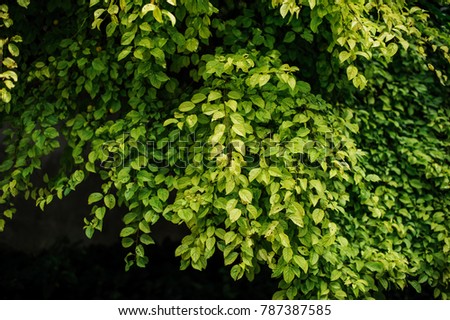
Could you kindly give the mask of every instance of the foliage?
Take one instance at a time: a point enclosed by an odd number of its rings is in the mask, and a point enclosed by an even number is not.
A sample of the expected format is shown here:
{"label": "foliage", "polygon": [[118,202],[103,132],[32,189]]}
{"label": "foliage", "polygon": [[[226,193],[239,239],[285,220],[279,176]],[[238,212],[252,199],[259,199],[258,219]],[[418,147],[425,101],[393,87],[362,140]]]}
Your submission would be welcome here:
{"label": "foliage", "polygon": [[[289,0],[251,3],[224,1],[121,1],[80,0],[76,3],[49,1],[45,9],[32,2],[25,12],[13,17],[12,34],[23,34],[17,85],[12,84],[18,74],[8,69],[3,75],[2,132],[5,155],[1,162],[0,203],[4,207],[0,230],[15,212],[14,201],[19,195],[33,199],[42,210],[56,198],[62,199],[93,175],[103,181],[87,200],[92,206],[91,215],[85,219],[85,234],[90,238],[102,228],[109,209],[123,207],[122,246],[129,249],[125,267],[148,265],[147,246],[154,243],[150,231],[159,218],[187,226],[190,231],[174,253],[181,258],[181,268],[205,269],[211,256],[220,253],[233,279],[253,278],[266,266],[280,283],[274,298],[372,298],[381,290],[410,287],[420,292],[424,283],[434,288],[435,298],[449,298],[449,265],[450,111],[445,106],[448,95],[450,25],[445,3],[408,1]],[[60,162],[56,170],[45,169],[45,160],[56,156]],[[11,14],[20,8],[13,2],[8,6]],[[35,20],[27,25],[27,14]]]}

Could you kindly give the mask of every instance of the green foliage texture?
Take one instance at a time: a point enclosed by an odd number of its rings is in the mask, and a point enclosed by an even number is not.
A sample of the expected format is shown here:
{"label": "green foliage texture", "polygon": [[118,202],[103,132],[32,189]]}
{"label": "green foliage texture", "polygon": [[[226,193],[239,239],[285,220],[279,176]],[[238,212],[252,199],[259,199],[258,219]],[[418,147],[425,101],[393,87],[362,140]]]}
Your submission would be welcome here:
{"label": "green foliage texture", "polygon": [[[42,210],[56,198],[62,199],[93,175],[102,181],[87,200],[93,211],[85,217],[85,234],[90,238],[101,229],[110,209],[121,207],[123,213],[122,245],[130,250],[125,259],[127,270],[133,265],[144,267],[152,260],[145,253],[146,247],[153,244],[152,227],[161,218],[190,229],[174,253],[181,259],[181,268],[205,269],[209,258],[220,253],[233,279],[253,278],[266,267],[280,283],[274,299],[345,299],[378,297],[382,291],[412,287],[420,293],[424,286],[433,290],[436,298],[448,299],[450,292],[450,159],[449,56],[450,28],[449,1],[361,0],[260,0],[255,2],[202,0],[101,0],[51,1],[40,4],[23,0],[0,5],[1,39],[1,96],[0,231],[14,215],[17,198],[32,199]],[[44,170],[44,162],[51,158],[59,159],[54,170]]]}

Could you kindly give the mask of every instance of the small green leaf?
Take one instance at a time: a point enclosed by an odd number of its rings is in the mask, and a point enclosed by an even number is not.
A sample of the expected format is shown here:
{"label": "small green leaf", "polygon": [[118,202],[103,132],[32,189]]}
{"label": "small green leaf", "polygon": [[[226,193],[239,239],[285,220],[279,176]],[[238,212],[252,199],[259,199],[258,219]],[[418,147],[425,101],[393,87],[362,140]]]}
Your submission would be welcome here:
{"label": "small green leaf", "polygon": [[137,229],[133,227],[126,227],[122,229],[120,233],[120,237],[127,237],[135,233],[136,233]]}
{"label": "small green leaf", "polygon": [[294,280],[295,276],[295,274],[292,269],[289,265],[288,265],[284,267],[283,274],[283,279],[286,283],[290,283]]}
{"label": "small green leaf", "polygon": [[96,58],[92,61],[92,65],[95,71],[101,72],[105,70],[106,68],[105,64],[103,62],[100,58]]}
{"label": "small green leaf", "polygon": [[8,42],[8,50],[12,56],[16,57],[18,56],[20,52],[19,53],[19,48],[15,44],[10,42],[9,44]]}
{"label": "small green leaf", "polygon": [[104,197],[104,202],[107,208],[112,209],[114,208],[116,203],[116,200],[114,196],[115,195],[109,194]]}
{"label": "small green leaf", "polygon": [[376,182],[381,181],[380,177],[378,175],[372,174],[370,174],[366,176],[365,179],[367,181]]}
{"label": "small green leaf", "polygon": [[155,242],[152,237],[148,234],[142,234],[139,239],[140,239],[140,242],[145,245],[150,245],[155,243]]}
{"label": "small green leaf", "polygon": [[398,49],[398,45],[396,43],[392,42],[386,47],[386,53],[388,57],[392,57],[393,56],[397,53]]}
{"label": "small green leaf", "polygon": [[382,263],[380,262],[367,262],[365,265],[369,270],[380,273],[381,272],[384,270],[384,267]]}
{"label": "small green leaf", "polygon": [[97,208],[95,211],[95,216],[98,220],[102,221],[104,217],[106,212],[106,208],[104,206]]}
{"label": "small green leaf", "polygon": [[235,281],[239,279],[243,276],[244,272],[240,265],[234,265],[231,269],[230,274],[233,279]]}
{"label": "small green leaf", "polygon": [[182,103],[181,103],[179,107],[179,110],[182,112],[187,112],[195,108],[195,104],[190,101],[186,101]]}
{"label": "small green leaf", "polygon": [[249,173],[249,181],[251,182],[256,179],[258,179],[256,178],[260,175],[261,171],[261,168],[256,168],[252,169]]}
{"label": "small green leaf", "polygon": [[259,87],[261,87],[268,83],[269,79],[270,81],[271,76],[268,74],[264,74],[259,77],[258,82]]}
{"label": "small green leaf", "polygon": [[192,210],[188,209],[181,209],[180,211],[179,209],[178,215],[182,220],[186,222],[190,221],[193,217],[194,216]]}
{"label": "small green leaf", "polygon": [[85,234],[88,239],[92,239],[93,235],[95,231],[95,228],[92,226],[87,226],[85,229]]}
{"label": "small green leaf", "polygon": [[218,91],[211,91],[208,96],[208,101],[210,102],[218,99],[222,97],[222,93]]}
{"label": "small green leaf", "polygon": [[245,137],[246,133],[246,132],[245,128],[243,124],[234,124],[232,127],[232,131],[233,131],[240,136],[241,136]]}
{"label": "small green leaf", "polygon": [[198,120],[197,115],[193,114],[192,114],[186,117],[186,123],[188,126],[188,127],[192,128],[196,125]]}
{"label": "small green leaf", "polygon": [[230,99],[238,100],[242,98],[243,94],[241,92],[233,91],[229,91],[231,92],[227,92],[229,93],[227,94]]}
{"label": "small green leaf", "polygon": [[313,212],[312,215],[313,221],[314,219],[315,224],[319,224],[323,219],[325,214],[323,210],[321,209],[316,208]]}
{"label": "small green leaf", "polygon": [[158,21],[159,23],[163,23],[162,14],[162,13],[161,9],[157,6],[156,6],[153,11],[153,16],[157,22]]}
{"label": "small green leaf", "polygon": [[122,238],[121,243],[122,243],[122,247],[124,248],[128,248],[132,246],[134,244],[134,240],[133,239],[129,237],[124,237],[126,238]]}
{"label": "small green leaf", "polygon": [[282,234],[279,234],[281,244],[285,247],[290,247],[290,242],[289,237],[284,233],[280,233]]}
{"label": "small green leaf", "polygon": [[348,80],[353,80],[351,79],[355,78],[358,73],[358,69],[353,65],[349,65],[347,68],[346,72],[347,74]]}
{"label": "small green leaf", "polygon": [[235,222],[241,217],[242,211],[240,209],[234,208],[236,209],[232,209],[229,213],[230,219],[231,222]]}
{"label": "small green leaf", "polygon": [[[17,3],[21,6],[25,8],[27,8],[30,3],[30,0],[17,0]],[[91,0],[91,7],[93,2],[97,2],[100,0]]]}
{"label": "small green leaf", "polygon": [[206,99],[206,95],[205,95],[202,93],[197,93],[193,95],[191,99],[191,102],[196,104],[200,102],[201,102]]}
{"label": "small green leaf", "polygon": [[239,195],[243,204],[250,204],[252,202],[253,196],[252,192],[250,190],[246,189],[242,189],[239,191]]}
{"label": "small green leaf", "polygon": [[343,63],[344,62],[351,57],[351,53],[346,51],[341,51],[339,54],[339,59],[340,63]]}
{"label": "small green leaf", "polygon": [[310,133],[310,129],[303,127],[304,128],[300,128],[297,132],[297,136],[300,137],[305,137]]}
{"label": "small green leaf", "polygon": [[139,228],[142,232],[146,233],[150,233],[150,227],[147,221],[143,220],[139,222]]}
{"label": "small green leaf", "polygon": [[118,62],[119,61],[123,59],[128,56],[131,52],[132,51],[132,47],[127,47],[123,49],[119,54],[117,58]]}
{"label": "small green leaf", "polygon": [[306,273],[308,272],[308,263],[306,259],[304,257],[299,255],[295,255],[293,258],[294,262]]}
{"label": "small green leaf", "polygon": [[160,200],[164,202],[169,198],[169,191],[166,189],[158,189],[157,193]]}
{"label": "small green leaf", "polygon": [[293,255],[293,251],[290,247],[286,247],[284,248],[283,249],[282,254],[283,258],[285,261],[285,262],[289,263],[292,259]]}

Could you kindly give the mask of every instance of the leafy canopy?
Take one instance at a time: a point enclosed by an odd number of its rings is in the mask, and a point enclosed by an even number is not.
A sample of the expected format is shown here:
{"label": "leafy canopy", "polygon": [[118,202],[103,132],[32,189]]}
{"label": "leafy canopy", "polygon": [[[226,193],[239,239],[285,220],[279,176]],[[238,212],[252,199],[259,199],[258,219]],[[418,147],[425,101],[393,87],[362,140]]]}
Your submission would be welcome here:
{"label": "leafy canopy", "polygon": [[[252,3],[236,1],[178,0],[145,2],[138,0],[61,2],[54,0],[42,7],[27,0],[0,6],[3,54],[1,80],[1,129],[3,153],[0,166],[0,231],[15,212],[14,204],[19,196],[33,200],[42,210],[56,198],[62,199],[94,175],[103,181],[87,200],[92,210],[83,227],[88,238],[101,229],[110,209],[123,208],[122,246],[129,249],[125,267],[148,265],[147,246],[153,244],[152,227],[160,219],[187,226],[190,231],[174,253],[181,258],[181,268],[205,269],[211,256],[221,253],[233,279],[254,278],[262,268],[269,268],[280,285],[273,298],[377,298],[382,291],[410,286],[421,292],[423,286],[432,287],[436,298],[449,298],[450,206],[450,110],[445,104],[450,92],[448,88],[450,24],[447,1],[262,0]],[[58,158],[57,170],[43,170],[47,158]]]}

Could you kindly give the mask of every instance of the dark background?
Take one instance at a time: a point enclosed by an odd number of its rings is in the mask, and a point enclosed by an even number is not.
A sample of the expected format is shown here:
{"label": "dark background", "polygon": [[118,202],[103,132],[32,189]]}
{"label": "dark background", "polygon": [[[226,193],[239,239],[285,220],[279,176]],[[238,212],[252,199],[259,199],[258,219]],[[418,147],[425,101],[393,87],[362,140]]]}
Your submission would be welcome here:
{"label": "dark background", "polygon": [[[223,257],[219,251],[210,259],[206,270],[200,272],[189,268],[183,271],[179,270],[180,261],[173,253],[186,232],[183,228],[162,222],[154,226],[154,237],[157,244],[147,248],[150,262],[145,270],[134,266],[126,273],[124,258],[127,252],[120,244],[118,234],[122,226],[121,217],[124,213],[117,210],[110,212],[106,218],[104,232],[95,234],[92,240],[85,238],[83,230],[83,219],[89,212],[86,200],[91,188],[87,185],[61,201],[55,201],[43,213],[31,203],[23,200],[18,202],[18,211],[13,220],[8,222],[5,232],[0,233],[0,299],[202,299],[270,299],[277,288],[278,281],[272,278],[269,270],[263,269],[252,283],[244,279],[234,282],[229,274],[229,267],[223,266]],[[406,291],[392,290],[377,295],[381,299],[432,299],[432,289],[424,287],[420,296],[412,288]]]}

